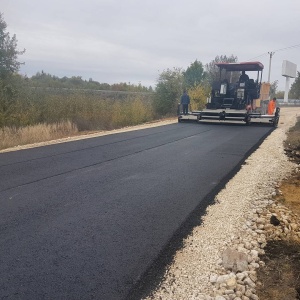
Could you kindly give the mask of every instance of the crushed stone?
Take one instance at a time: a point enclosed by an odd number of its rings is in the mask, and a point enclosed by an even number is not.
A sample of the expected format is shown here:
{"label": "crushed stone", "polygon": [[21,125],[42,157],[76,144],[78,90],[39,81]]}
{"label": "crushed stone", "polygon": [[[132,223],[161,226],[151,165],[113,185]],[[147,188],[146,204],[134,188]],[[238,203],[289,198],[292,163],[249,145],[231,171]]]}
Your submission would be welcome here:
{"label": "crushed stone", "polygon": [[[298,166],[294,163],[290,162],[285,154],[283,143],[286,138],[286,131],[295,124],[297,118],[300,114],[300,107],[296,108],[282,108],[278,128],[271,133],[254,153],[248,157],[240,170],[215,197],[215,203],[207,208],[206,213],[202,218],[202,224],[194,228],[192,232],[185,240],[183,248],[178,250],[171,265],[167,269],[162,280],[157,288],[144,300],[157,299],[169,300],[192,299],[206,300],[257,299],[256,290],[256,270],[265,263],[258,256],[264,254],[264,249],[268,238],[280,237],[296,230],[295,234],[300,236],[300,228],[294,219],[293,225],[278,228],[270,223],[270,218],[274,213],[274,197],[279,183],[290,175]],[[234,261],[233,265],[224,267],[224,253],[230,253],[226,257],[226,261]],[[246,268],[238,271],[237,266]]]}

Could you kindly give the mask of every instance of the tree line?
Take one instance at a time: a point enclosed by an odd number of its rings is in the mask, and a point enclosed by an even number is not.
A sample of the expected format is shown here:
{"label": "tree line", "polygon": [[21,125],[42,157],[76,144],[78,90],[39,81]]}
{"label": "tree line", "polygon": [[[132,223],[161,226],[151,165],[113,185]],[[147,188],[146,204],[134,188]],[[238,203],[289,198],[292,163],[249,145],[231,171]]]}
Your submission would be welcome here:
{"label": "tree line", "polygon": [[[7,29],[7,24],[0,12],[0,128],[6,126],[25,126],[40,123],[58,122],[62,120],[69,120],[79,124],[78,128],[91,129],[114,128],[118,126],[131,125],[134,118],[134,124],[176,114],[178,103],[183,90],[187,90],[190,96],[192,110],[199,110],[204,108],[210,92],[211,83],[219,77],[219,71],[215,64],[221,62],[238,62],[237,56],[232,55],[228,56],[224,55],[217,56],[211,62],[204,64],[197,59],[186,68],[174,68],[165,70],[159,75],[155,88],[127,83],[118,83],[114,84],[100,83],[92,79],[84,80],[80,76],[66,77],[60,78],[42,71],[29,78],[18,74],[21,63],[17,60],[26,50],[17,50],[17,40],[15,34],[11,37]],[[83,94],[80,90],[102,90],[149,93],[149,97],[141,96],[126,96],[126,101],[101,95]],[[289,97],[300,98],[300,72],[291,88]],[[67,89],[73,90],[67,95],[51,94],[44,88]],[[276,96],[277,90],[277,81],[271,84],[271,96]],[[119,113],[115,115],[107,112],[112,108]],[[138,109],[140,117],[134,115],[134,109]],[[97,116],[101,116],[101,122],[97,121]],[[31,89],[35,87],[41,89]],[[112,118],[115,122],[111,122]]]}
{"label": "tree line", "polygon": [[129,83],[124,82],[111,84],[105,83],[101,83],[90,78],[89,80],[85,80],[80,76],[65,77],[60,78],[57,76],[46,73],[42,70],[41,72],[38,72],[30,78],[26,77],[25,78],[29,85],[33,87],[50,87],[55,88],[80,89],[103,90],[115,91],[142,92],[153,92],[153,88],[151,86],[147,87],[144,86],[139,83],[138,85],[127,82]]}

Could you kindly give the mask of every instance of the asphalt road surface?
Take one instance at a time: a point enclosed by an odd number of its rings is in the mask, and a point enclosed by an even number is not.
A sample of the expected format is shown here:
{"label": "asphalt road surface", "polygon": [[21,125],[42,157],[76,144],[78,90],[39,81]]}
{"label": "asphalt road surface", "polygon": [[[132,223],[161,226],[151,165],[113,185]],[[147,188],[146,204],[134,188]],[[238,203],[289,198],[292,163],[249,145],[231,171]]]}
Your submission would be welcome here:
{"label": "asphalt road surface", "polygon": [[136,283],[151,266],[182,226],[207,198],[217,191],[273,128],[266,126],[224,125],[181,123],[54,145],[0,154],[0,299],[102,299],[107,300],[130,299],[136,289]]}

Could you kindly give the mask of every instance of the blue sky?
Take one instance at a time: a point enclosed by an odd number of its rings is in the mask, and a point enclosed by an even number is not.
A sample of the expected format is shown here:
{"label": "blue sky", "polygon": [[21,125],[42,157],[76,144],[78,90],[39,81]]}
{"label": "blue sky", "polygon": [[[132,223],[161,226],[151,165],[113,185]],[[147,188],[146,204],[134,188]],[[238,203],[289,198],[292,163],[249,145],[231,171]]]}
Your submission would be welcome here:
{"label": "blue sky", "polygon": [[[84,1],[68,0],[61,1],[55,0],[1,0],[0,10],[8,26],[7,31],[17,36],[19,50],[25,48],[27,52],[18,59],[26,63],[19,72],[31,76],[40,70],[60,77],[80,76],[84,79],[92,78],[97,81],[110,83],[127,82],[148,86],[155,85],[159,75],[164,69],[176,67],[185,69],[196,59],[205,64],[210,62],[218,55],[236,55],[239,61],[257,60],[262,62],[265,67],[263,79],[267,81],[269,66],[269,52],[275,51],[272,61],[271,82],[279,79],[279,89],[284,91],[285,79],[281,74],[283,60],[288,60],[300,66],[300,0],[287,0],[283,1],[263,0],[242,1],[238,0],[212,0],[208,1],[190,0],[182,1],[172,0],[88,0]],[[284,49],[296,45],[296,47]]]}

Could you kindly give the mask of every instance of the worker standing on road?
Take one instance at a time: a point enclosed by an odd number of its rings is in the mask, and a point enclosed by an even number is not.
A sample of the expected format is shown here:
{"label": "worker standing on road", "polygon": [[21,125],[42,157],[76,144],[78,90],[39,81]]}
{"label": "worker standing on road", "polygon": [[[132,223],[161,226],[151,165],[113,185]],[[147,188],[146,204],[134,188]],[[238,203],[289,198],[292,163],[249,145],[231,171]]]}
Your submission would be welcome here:
{"label": "worker standing on road", "polygon": [[186,115],[188,114],[188,107],[190,103],[190,99],[189,95],[188,95],[186,90],[184,90],[183,95],[181,97],[181,103],[183,111],[183,114]]}
{"label": "worker standing on road", "polygon": [[268,115],[273,115],[275,111],[276,107],[276,97],[273,98],[273,99],[269,101],[268,108]]}

